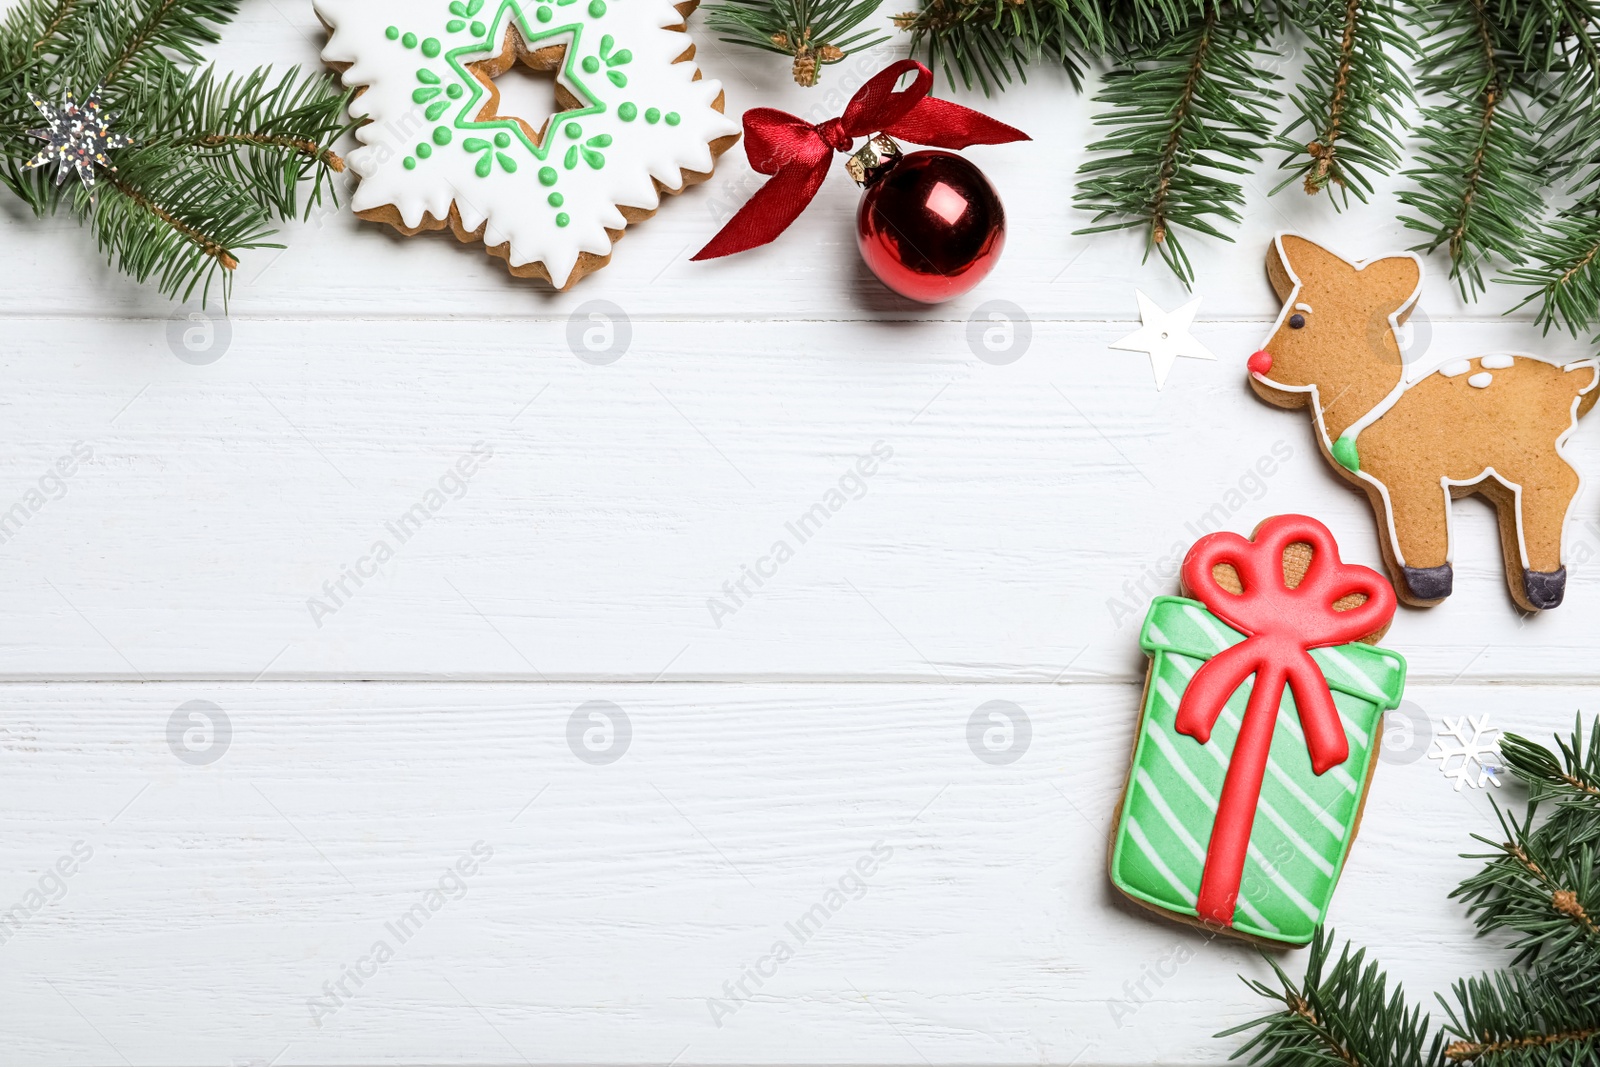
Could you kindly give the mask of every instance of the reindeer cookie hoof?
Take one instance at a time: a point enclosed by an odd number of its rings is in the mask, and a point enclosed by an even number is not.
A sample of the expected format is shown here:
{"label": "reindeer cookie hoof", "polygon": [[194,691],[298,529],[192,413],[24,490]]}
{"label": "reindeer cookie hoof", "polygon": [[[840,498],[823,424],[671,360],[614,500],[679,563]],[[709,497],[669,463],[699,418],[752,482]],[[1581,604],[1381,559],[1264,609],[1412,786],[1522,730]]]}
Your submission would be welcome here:
{"label": "reindeer cookie hoof", "polygon": [[1523,589],[1528,602],[1536,609],[1544,610],[1556,607],[1562,603],[1567,573],[1564,566],[1552,572],[1544,572],[1528,570],[1523,571]]}
{"label": "reindeer cookie hoof", "polygon": [[[1453,570],[1449,563],[1440,566],[1428,568],[1416,568],[1402,565],[1403,577],[1411,600],[1420,601],[1436,601],[1446,598],[1451,594],[1453,586]],[[1558,592],[1557,603],[1561,599]]]}

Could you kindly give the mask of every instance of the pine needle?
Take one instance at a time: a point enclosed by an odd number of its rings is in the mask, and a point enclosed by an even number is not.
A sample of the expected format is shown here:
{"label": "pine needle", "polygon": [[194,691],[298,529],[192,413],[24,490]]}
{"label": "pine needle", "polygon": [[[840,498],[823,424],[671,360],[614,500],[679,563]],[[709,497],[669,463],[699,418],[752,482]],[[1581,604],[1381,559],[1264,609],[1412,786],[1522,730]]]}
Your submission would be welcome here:
{"label": "pine needle", "polygon": [[1287,154],[1280,167],[1290,173],[1273,193],[1299,178],[1306,193],[1317,194],[1331,185],[1342,194],[1333,201],[1338,208],[1352,194],[1364,202],[1373,189],[1370,175],[1390,175],[1401,165],[1400,136],[1406,127],[1401,110],[1414,98],[1407,72],[1401,61],[1417,54],[1394,0],[1296,0],[1284,9],[1291,22],[1305,35],[1309,54],[1302,78],[1289,98],[1298,115],[1279,138],[1279,145]]}
{"label": "pine needle", "polygon": [[1486,0],[1428,0],[1414,18],[1425,39],[1419,88],[1444,102],[1423,109],[1416,155],[1419,165],[1405,172],[1417,185],[1399,195],[1402,203],[1419,213],[1401,218],[1406,226],[1428,235],[1417,250],[1447,249],[1452,275],[1465,297],[1474,298],[1484,290],[1484,269],[1494,255],[1514,265],[1523,262],[1526,237],[1535,230],[1544,206],[1537,127],[1527,118],[1514,30]]}
{"label": "pine needle", "polygon": [[1335,1067],[1431,1067],[1440,1063],[1441,1038],[1429,1038],[1430,1018],[1408,1004],[1398,983],[1390,992],[1386,976],[1376,962],[1367,962],[1364,950],[1355,950],[1347,943],[1335,963],[1327,965],[1334,934],[1319,929],[1312,942],[1304,980],[1296,984],[1271,957],[1267,957],[1278,978],[1278,988],[1248,979],[1245,984],[1264,998],[1283,1004],[1282,1010],[1219,1033],[1218,1038],[1257,1031],[1231,1058],[1243,1058],[1260,1067],[1294,1067],[1325,1063]]}
{"label": "pine needle", "polygon": [[873,30],[851,33],[877,11],[878,0],[723,0],[707,7],[708,26],[724,35],[719,39],[793,57],[792,72],[796,83],[807,88],[818,83],[822,66],[837,63],[853,52],[869,49],[888,40],[887,34],[874,36]]}
{"label": "pine needle", "polygon": [[1270,87],[1277,77],[1260,62],[1272,25],[1261,12],[1213,3],[1169,38],[1138,53],[1129,64],[1110,71],[1095,101],[1109,107],[1095,122],[1115,131],[1088,148],[1097,155],[1081,166],[1075,204],[1094,214],[1093,224],[1076,232],[1086,234],[1136,227],[1147,229],[1150,245],[1187,286],[1193,282],[1193,269],[1178,235],[1180,229],[1232,241],[1221,225],[1239,223],[1244,199],[1243,186],[1228,176],[1246,174],[1271,134],[1271,111],[1280,94]]}

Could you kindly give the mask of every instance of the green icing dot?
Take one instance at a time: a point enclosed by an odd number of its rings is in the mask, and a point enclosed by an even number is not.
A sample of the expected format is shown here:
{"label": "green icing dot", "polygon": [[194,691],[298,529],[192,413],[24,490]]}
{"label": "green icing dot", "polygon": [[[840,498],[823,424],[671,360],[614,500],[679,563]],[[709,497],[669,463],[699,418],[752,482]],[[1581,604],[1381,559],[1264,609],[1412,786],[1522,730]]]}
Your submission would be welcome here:
{"label": "green icing dot", "polygon": [[546,186],[552,186],[558,181],[558,173],[553,167],[546,166],[541,168],[538,175],[540,183]]}
{"label": "green icing dot", "polygon": [[564,128],[564,131],[567,136],[574,139],[581,137],[582,133],[582,128],[577,122],[568,122]]}
{"label": "green icing dot", "polygon": [[1345,435],[1336,440],[1331,447],[1331,451],[1335,460],[1350,471],[1355,472],[1359,471],[1359,457],[1354,437]]}
{"label": "green icing dot", "polygon": [[676,126],[680,123],[681,119],[679,114],[675,112],[670,112],[665,115],[665,122],[670,126]]}
{"label": "green icing dot", "polygon": [[599,70],[600,64],[598,59],[593,56],[588,56],[583,59],[581,64],[584,71],[591,74],[595,73]]}
{"label": "green icing dot", "polygon": [[660,120],[661,114],[658,108],[651,107],[645,113],[645,118],[648,124],[655,124]]}
{"label": "green icing dot", "polygon": [[631,122],[637,117],[638,111],[637,106],[631,102],[625,102],[618,107],[618,115],[621,120],[627,122]]}
{"label": "green icing dot", "polygon": [[433,139],[436,144],[442,146],[449,144],[452,138],[452,132],[449,127],[440,125],[433,132]]}
{"label": "green icing dot", "polygon": [[498,133],[494,137],[494,142],[496,146],[503,149],[509,146],[511,142],[510,135],[503,131]]}
{"label": "green icing dot", "polygon": [[570,221],[570,217],[565,213],[559,213],[556,217],[555,222],[558,227],[566,227]]}
{"label": "green icing dot", "polygon": [[416,47],[418,40],[416,34],[407,31],[401,39],[402,45],[408,49]]}
{"label": "green icing dot", "polygon": [[541,7],[537,9],[536,16],[537,20],[541,22],[549,22],[553,17],[553,11],[548,7]]}
{"label": "green icing dot", "polygon": [[459,99],[465,91],[461,85],[453,83],[446,88],[446,95],[452,99]]}
{"label": "green icing dot", "polygon": [[469,28],[474,36],[481,37],[486,33],[487,29],[484,23],[477,21],[473,21]]}
{"label": "green icing dot", "polygon": [[441,50],[441,44],[436,38],[428,38],[423,41],[421,46],[423,54],[429,58],[433,58],[438,56]]}
{"label": "green icing dot", "polygon": [[414,170],[418,162],[412,157],[408,156],[403,159],[403,165],[406,170]]}
{"label": "green icing dot", "polygon": [[400,35],[400,30],[395,26],[391,26],[386,29],[385,34],[387,38],[392,41],[398,39]]}
{"label": "green icing dot", "polygon": [[599,18],[603,16],[607,9],[606,5],[603,0],[592,0],[588,7],[588,12],[592,18]]}
{"label": "green icing dot", "polygon": [[548,203],[553,207],[559,207],[563,205],[564,201],[564,196],[559,192],[552,192],[548,197]]}
{"label": "green icing dot", "polygon": [[433,146],[425,142],[417,144],[416,155],[424,160],[432,156],[433,150]]}

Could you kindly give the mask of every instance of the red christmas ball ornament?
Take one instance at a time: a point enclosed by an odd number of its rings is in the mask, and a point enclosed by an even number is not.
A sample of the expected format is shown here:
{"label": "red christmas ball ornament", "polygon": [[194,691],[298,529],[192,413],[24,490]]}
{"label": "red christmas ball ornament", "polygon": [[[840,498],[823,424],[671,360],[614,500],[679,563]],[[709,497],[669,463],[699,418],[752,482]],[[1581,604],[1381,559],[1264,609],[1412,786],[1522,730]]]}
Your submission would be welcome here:
{"label": "red christmas ball ornament", "polygon": [[[858,248],[872,272],[892,290],[920,302],[937,303],[970,291],[993,269],[1006,241],[1004,211],[994,188],[978,168],[949,149],[1030,140],[1025,133],[964,106],[928,96],[934,80],[928,67],[910,59],[895,62],[873,77],[853,96],[842,116],[814,123],[772,108],[753,108],[744,115],[744,148],[753,170],[771,177],[693,258],[699,262],[753,249],[774,240],[799,217],[824,182],[833,152],[852,153],[846,169],[865,190],[857,216]],[[902,154],[893,137],[938,149]],[[870,138],[862,150],[852,151],[860,137]],[[896,88],[908,76],[910,84]]]}
{"label": "red christmas ball ornament", "polygon": [[851,158],[846,167],[864,191],[857,213],[857,236],[860,253],[871,271],[890,289],[913,300],[930,304],[945,301],[971,290],[991,272],[1005,245],[1005,213],[997,192],[980,169],[959,154],[941,150],[922,150],[903,155],[892,139],[879,134]]}

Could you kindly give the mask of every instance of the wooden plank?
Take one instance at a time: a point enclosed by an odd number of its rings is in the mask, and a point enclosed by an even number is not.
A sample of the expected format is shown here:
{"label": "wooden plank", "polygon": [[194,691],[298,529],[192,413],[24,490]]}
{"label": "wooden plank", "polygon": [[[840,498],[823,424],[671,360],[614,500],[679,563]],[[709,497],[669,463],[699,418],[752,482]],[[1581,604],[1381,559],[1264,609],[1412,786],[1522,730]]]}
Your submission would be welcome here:
{"label": "wooden plank", "polygon": [[[575,359],[559,329],[492,322],[238,322],[222,359],[200,368],[173,358],[164,324],[17,319],[0,373],[8,400],[0,434],[0,514],[21,502],[25,520],[8,531],[0,587],[14,620],[0,653],[3,677],[414,677],[676,679],[762,678],[1039,681],[1134,677],[1136,623],[1151,595],[1173,590],[1178,551],[1218,524],[1246,531],[1267,514],[1304,510],[1331,523],[1351,560],[1379,560],[1367,503],[1325,469],[1306,417],[1264,405],[1247,389],[1241,362],[1262,336],[1255,323],[1208,324],[1198,330],[1219,361],[1180,360],[1164,392],[1154,390],[1147,357],[1106,348],[1127,330],[1119,324],[1035,322],[1026,355],[1003,367],[975,358],[963,324],[925,323],[867,332],[857,325],[635,322],[627,354],[606,367]],[[1579,502],[1568,604],[1526,621],[1506,597],[1491,511],[1475,500],[1457,505],[1458,593],[1442,608],[1402,612],[1390,638],[1422,678],[1595,678],[1594,657],[1573,654],[1600,644],[1600,536],[1590,496]],[[1516,348],[1532,331],[1521,324],[1438,324],[1435,351]],[[1580,470],[1600,469],[1594,435],[1582,426],[1573,445]],[[48,475],[75,447],[94,451],[63,484]]]}
{"label": "wooden plank", "polygon": [[[0,822],[9,858],[0,903],[20,901],[77,841],[93,851],[1,945],[2,1040],[20,1062],[159,1062],[920,1063],[1221,1063],[1233,1046],[1210,1035],[1264,1009],[1234,977],[1267,973],[1255,950],[1153,918],[1115,898],[1103,871],[1105,840],[1126,766],[1138,691],[1133,685],[270,685],[110,685],[3,686]],[[1484,794],[1454,792],[1435,762],[1391,744],[1331,916],[1340,933],[1372,946],[1418,999],[1499,960],[1445,894],[1475,866],[1456,855],[1495,825]],[[1546,738],[1600,696],[1594,688],[1419,686],[1408,695],[1419,719],[1489,712],[1495,723]],[[969,719],[995,699],[1026,715],[1032,736],[1014,763],[983,762],[969,745]],[[578,759],[571,719],[593,701],[609,701],[630,724],[629,742],[609,765]],[[220,758],[201,766],[206,740],[169,741],[169,720],[199,699],[232,728]],[[382,940],[395,954],[336,1002],[324,991]],[[450,897],[398,937],[391,928],[443,878]],[[480,841],[477,870],[457,884],[444,874]],[[829,900],[814,929],[788,926]],[[781,965],[768,957],[779,940],[795,950]]]}

